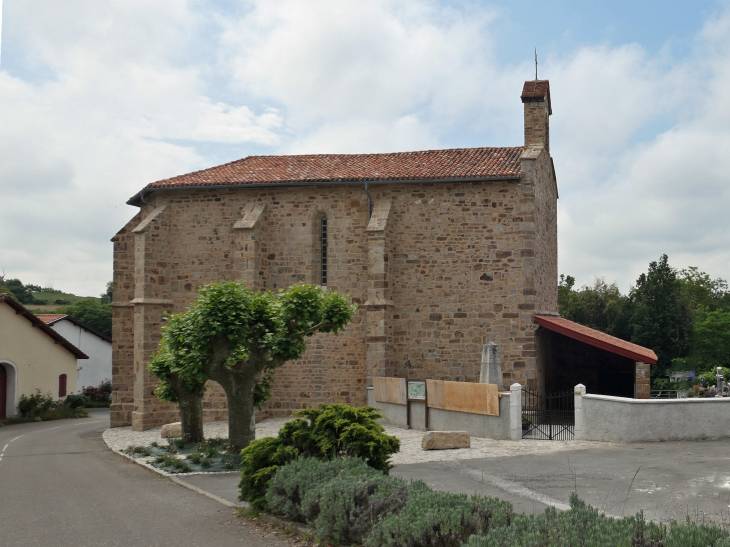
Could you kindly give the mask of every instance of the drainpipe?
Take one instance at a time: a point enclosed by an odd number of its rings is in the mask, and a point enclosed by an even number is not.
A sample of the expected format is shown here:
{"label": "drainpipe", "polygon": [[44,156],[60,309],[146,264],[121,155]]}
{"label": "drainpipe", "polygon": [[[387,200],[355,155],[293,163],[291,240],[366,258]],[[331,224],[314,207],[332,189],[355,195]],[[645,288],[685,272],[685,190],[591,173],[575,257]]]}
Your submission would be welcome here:
{"label": "drainpipe", "polygon": [[151,206],[154,209],[152,210],[156,209],[156,206],[152,203],[151,203],[145,200],[144,196],[144,192],[143,190],[140,194],[140,198],[142,202],[146,204]]}

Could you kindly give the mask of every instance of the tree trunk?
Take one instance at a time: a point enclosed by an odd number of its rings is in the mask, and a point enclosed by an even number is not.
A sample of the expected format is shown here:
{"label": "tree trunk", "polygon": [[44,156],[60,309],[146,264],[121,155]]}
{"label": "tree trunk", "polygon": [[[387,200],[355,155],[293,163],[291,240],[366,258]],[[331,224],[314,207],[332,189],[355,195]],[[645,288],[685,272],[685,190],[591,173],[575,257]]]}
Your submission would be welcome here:
{"label": "tree trunk", "polygon": [[177,393],[180,412],[182,436],[186,443],[198,443],[204,441],[203,420],[203,409],[202,404],[203,394],[193,393],[187,391]]}
{"label": "tree trunk", "polygon": [[254,392],[258,376],[253,374],[239,374],[229,373],[227,378],[221,383],[227,397],[229,429],[229,451],[233,454],[240,454],[241,450],[247,447],[255,438],[255,425]]}
{"label": "tree trunk", "polygon": [[201,391],[190,391],[182,380],[177,375],[173,373],[169,381],[176,394],[180,411],[182,438],[187,442],[196,443],[204,441],[203,422],[203,414],[202,401],[204,393]]}

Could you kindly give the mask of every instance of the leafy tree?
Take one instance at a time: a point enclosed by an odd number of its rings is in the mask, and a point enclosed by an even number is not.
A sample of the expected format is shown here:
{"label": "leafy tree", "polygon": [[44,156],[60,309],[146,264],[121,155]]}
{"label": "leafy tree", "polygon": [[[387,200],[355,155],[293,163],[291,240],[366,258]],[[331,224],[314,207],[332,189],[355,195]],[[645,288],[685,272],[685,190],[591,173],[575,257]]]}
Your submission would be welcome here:
{"label": "leafy tree", "polygon": [[106,291],[100,295],[102,304],[111,304],[113,297],[113,281],[109,281],[106,286]]}
{"label": "leafy tree", "polygon": [[163,336],[157,351],[147,369],[160,379],[161,383],[155,392],[156,396],[163,400],[178,403],[180,409],[182,438],[187,442],[198,443],[204,441],[202,400],[206,389],[207,376],[201,371],[190,375],[190,368],[184,367],[184,361],[175,358],[180,354],[169,351],[168,338],[173,332],[178,336],[185,336],[185,329],[189,327],[181,313],[170,317],[168,323],[163,329]]}
{"label": "leafy tree", "polygon": [[97,300],[87,299],[78,301],[72,305],[60,307],[55,313],[64,313],[85,324],[98,330],[108,336],[111,336],[112,322],[112,308],[108,305],[103,304]]}
{"label": "leafy tree", "polygon": [[705,308],[700,308],[696,315],[692,338],[691,364],[700,372],[714,369],[718,366],[730,366],[730,310],[721,310],[709,311]]}
{"label": "leafy tree", "polygon": [[664,253],[658,262],[651,262],[647,274],[641,274],[630,296],[635,307],[632,323],[632,342],[651,348],[655,351],[659,360],[650,372],[653,379],[664,376],[673,359],[686,356],[689,350],[688,339],[691,329],[686,306],[682,303],[681,283],[674,268],[668,264],[668,257]]}
{"label": "leafy tree", "polygon": [[713,311],[723,307],[728,307],[728,283],[723,279],[719,278],[715,279],[711,279],[707,273],[699,271],[697,267],[692,266],[677,273],[681,284],[681,297],[683,305],[686,307],[693,319],[698,309],[705,309]]}
{"label": "leafy tree", "polygon": [[14,299],[23,304],[30,304],[34,303],[34,298],[29,286],[25,286],[19,279],[8,279],[3,281],[2,291],[10,293]]}
{"label": "leafy tree", "polygon": [[229,441],[231,450],[238,453],[254,439],[254,406],[256,402],[256,387],[268,372],[291,360],[298,359],[306,350],[306,338],[318,333],[337,333],[343,330],[352,318],[355,308],[344,295],[312,285],[296,285],[277,294],[266,292],[259,293],[246,289],[240,281],[206,285],[200,290],[198,299],[187,311],[177,315],[175,321],[171,320],[165,330],[166,345],[176,368],[184,371],[185,376],[200,379],[207,378],[218,382],[226,392],[229,415]]}
{"label": "leafy tree", "polygon": [[630,322],[633,310],[630,299],[622,295],[616,283],[609,284],[605,282],[604,278],[596,278],[592,287],[586,286],[579,290],[574,290],[575,280],[572,276],[561,275],[558,290],[558,308],[561,316],[581,324],[626,340],[631,338]]}

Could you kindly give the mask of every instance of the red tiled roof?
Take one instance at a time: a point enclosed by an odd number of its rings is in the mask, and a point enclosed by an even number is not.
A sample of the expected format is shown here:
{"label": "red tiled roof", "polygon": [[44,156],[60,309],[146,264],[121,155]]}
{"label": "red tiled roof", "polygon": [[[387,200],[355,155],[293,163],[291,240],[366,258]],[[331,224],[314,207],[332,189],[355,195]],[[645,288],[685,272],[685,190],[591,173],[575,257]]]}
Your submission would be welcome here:
{"label": "red tiled roof", "polygon": [[557,316],[542,316],[536,315],[535,320],[540,326],[588,344],[644,363],[654,364],[658,361],[655,352],[650,349],[631,343]]}
{"label": "red tiled roof", "polygon": [[271,156],[251,156],[215,167],[150,183],[144,190],[167,188],[228,185],[318,183],[373,181],[466,179],[491,179],[518,178],[521,173],[520,157],[524,147],[488,148],[487,147],[378,154],[338,154]]}
{"label": "red tiled roof", "polygon": [[536,80],[532,81],[525,81],[521,97],[523,103],[527,102],[547,100],[549,113],[552,114],[550,95],[549,80]]}
{"label": "red tiled roof", "polygon": [[27,319],[33,327],[36,327],[50,337],[57,343],[64,347],[68,351],[74,355],[78,359],[89,359],[87,355],[54,330],[38,317],[29,311],[9,294],[5,293],[0,293],[0,304],[5,303],[15,310],[16,315],[21,315]]}
{"label": "red tiled roof", "polygon": [[37,317],[42,320],[45,324],[49,324],[54,322],[67,316],[67,314],[36,314],[36,318]]}

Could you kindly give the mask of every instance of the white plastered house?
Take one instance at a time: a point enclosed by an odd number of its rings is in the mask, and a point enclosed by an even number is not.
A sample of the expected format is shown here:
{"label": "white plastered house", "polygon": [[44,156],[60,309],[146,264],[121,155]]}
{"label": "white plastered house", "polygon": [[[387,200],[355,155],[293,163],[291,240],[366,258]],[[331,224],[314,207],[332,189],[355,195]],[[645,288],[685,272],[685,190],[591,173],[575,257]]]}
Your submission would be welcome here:
{"label": "white plastered house", "polygon": [[83,387],[92,386],[97,387],[105,380],[111,381],[112,375],[112,339],[94,328],[84,324],[68,315],[58,314],[37,314],[37,317],[87,355],[89,359],[79,359],[77,365],[77,374],[76,393],[80,392]]}
{"label": "white plastered house", "polygon": [[77,383],[77,362],[89,357],[60,334],[47,325],[8,294],[0,294],[0,418],[16,415],[21,395],[31,396],[39,388],[43,394],[50,392],[57,399],[63,398]]}

